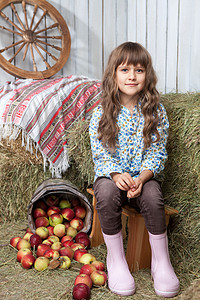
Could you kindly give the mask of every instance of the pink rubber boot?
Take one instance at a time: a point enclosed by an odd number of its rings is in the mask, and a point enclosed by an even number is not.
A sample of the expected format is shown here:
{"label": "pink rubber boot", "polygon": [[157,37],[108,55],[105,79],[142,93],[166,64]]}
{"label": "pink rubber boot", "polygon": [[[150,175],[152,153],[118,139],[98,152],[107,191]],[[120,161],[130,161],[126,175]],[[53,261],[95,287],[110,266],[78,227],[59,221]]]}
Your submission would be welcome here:
{"label": "pink rubber boot", "polygon": [[168,245],[167,232],[164,233],[159,235],[154,235],[150,233],[149,234],[149,239],[152,253],[151,272],[154,282],[154,288],[157,295],[165,297],[173,297],[177,295],[179,291],[180,286],[179,285],[179,281],[175,273],[170,261],[168,249]]}
{"label": "pink rubber boot", "polygon": [[122,232],[121,231],[117,234],[113,235],[107,235],[103,233],[104,240],[107,247],[107,260],[108,282],[108,286],[111,291],[115,293],[120,295],[125,296],[131,295],[135,293],[135,283],[133,278],[129,270],[124,251],[123,242]]}

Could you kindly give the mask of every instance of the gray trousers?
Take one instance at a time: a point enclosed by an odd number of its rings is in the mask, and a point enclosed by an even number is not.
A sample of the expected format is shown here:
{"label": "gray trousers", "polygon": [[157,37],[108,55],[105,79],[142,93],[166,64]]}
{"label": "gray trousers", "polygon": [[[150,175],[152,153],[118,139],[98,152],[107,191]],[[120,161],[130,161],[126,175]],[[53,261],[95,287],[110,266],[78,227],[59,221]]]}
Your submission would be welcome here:
{"label": "gray trousers", "polygon": [[164,233],[166,230],[165,216],[163,195],[162,194],[160,183],[154,179],[147,181],[143,186],[142,192],[140,196],[136,198],[133,198],[128,200],[127,196],[127,192],[120,190],[112,180],[108,178],[104,177],[99,177],[95,182],[93,187],[95,196],[97,201],[97,211],[103,233],[109,235],[113,235],[118,233],[122,229],[121,216],[122,208],[125,204],[129,203],[129,205],[133,207],[141,213],[144,218],[146,227],[149,232],[156,235]]}

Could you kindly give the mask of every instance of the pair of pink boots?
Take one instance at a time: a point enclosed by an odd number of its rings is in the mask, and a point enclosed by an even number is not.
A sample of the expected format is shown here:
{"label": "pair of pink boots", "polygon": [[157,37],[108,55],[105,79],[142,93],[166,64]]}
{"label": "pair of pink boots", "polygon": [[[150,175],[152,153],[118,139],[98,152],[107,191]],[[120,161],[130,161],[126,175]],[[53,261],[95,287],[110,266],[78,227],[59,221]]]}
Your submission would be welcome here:
{"label": "pair of pink boots", "polygon": [[[151,271],[154,282],[154,288],[157,295],[165,297],[173,297],[177,295],[179,291],[179,281],[174,271],[170,261],[168,250],[168,245],[167,232],[159,235],[154,235],[149,232],[149,239],[151,247],[152,252],[152,256]],[[127,296],[131,295],[135,293],[135,284],[134,279],[131,274],[128,267],[126,260],[124,251],[123,242],[122,231],[117,234],[113,235],[107,235],[103,233],[104,238],[107,248],[107,261],[108,281],[108,285],[110,290],[115,293],[123,296]]]}

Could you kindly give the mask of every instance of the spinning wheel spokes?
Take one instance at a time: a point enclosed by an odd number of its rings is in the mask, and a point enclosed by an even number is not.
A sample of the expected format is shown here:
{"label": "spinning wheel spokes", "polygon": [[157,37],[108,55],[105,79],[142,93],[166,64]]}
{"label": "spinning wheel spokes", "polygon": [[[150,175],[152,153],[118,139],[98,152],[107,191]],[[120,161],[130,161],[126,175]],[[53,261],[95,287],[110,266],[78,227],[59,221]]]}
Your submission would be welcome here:
{"label": "spinning wheel spokes", "polygon": [[[7,2],[3,7],[0,2],[0,15],[4,20],[7,25],[2,27],[0,24],[0,29],[13,34],[14,38],[14,42],[0,50],[0,60],[0,65],[8,72],[19,77],[30,78],[47,78],[53,75],[61,69],[68,58],[70,50],[71,42],[69,31],[67,26],[59,12],[45,0],[39,0],[36,5],[34,0],[16,0],[14,1],[8,0],[3,2]],[[34,72],[30,71],[25,71],[14,66],[10,63],[15,59],[18,59],[19,54],[23,49],[23,62],[27,57],[28,49],[30,49],[30,54],[29,58],[31,59]],[[1,54],[2,53],[6,53],[8,49],[14,49],[14,54],[7,61]],[[10,7],[10,8],[15,18],[11,20],[7,13],[2,12],[2,9],[6,7]],[[44,70],[38,71],[38,68],[41,67],[41,62],[37,68],[38,59],[44,63]],[[31,7],[33,11],[29,19],[30,19],[30,26],[28,20],[28,10],[29,12]],[[54,50],[53,54],[48,51],[48,47]],[[15,41],[18,36],[22,38],[18,41]],[[16,3],[20,5],[20,7],[13,4]],[[10,24],[13,28],[8,28]],[[17,25],[14,19],[19,23]],[[21,15],[19,15],[19,11],[21,11]]]}

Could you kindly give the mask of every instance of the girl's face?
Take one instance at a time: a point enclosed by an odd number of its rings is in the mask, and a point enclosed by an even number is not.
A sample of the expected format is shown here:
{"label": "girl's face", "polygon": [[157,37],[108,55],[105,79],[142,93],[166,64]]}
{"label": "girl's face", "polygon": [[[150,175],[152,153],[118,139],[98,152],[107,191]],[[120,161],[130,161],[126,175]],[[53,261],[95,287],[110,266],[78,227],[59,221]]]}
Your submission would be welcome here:
{"label": "girl's face", "polygon": [[139,94],[143,89],[145,84],[146,72],[144,67],[142,67],[139,63],[137,66],[131,65],[127,65],[126,63],[118,66],[116,72],[116,82],[118,86],[118,88],[120,92],[120,100],[122,104],[124,104],[130,101],[136,104],[139,98]]}

